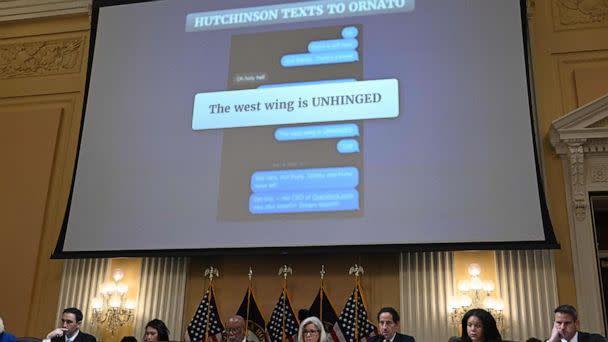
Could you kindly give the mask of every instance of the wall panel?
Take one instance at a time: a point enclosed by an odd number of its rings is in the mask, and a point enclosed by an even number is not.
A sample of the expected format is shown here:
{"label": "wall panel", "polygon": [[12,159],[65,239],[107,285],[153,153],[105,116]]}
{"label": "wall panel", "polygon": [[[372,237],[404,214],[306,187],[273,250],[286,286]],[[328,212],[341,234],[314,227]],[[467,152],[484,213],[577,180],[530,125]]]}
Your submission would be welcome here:
{"label": "wall panel", "polygon": [[3,274],[10,275],[0,282],[0,301],[3,307],[3,316],[8,330],[22,336],[26,331],[26,324],[30,311],[30,304],[33,291],[33,283],[36,276],[43,223],[57,137],[62,111],[61,107],[49,108],[17,108],[0,105],[0,169],[0,216],[2,220],[2,247],[0,251],[0,268]]}
{"label": "wall panel", "polygon": [[[5,240],[21,247],[20,254],[12,253],[8,260],[3,254],[0,259],[8,261],[20,257],[20,270],[9,273],[14,282],[4,282],[5,289],[0,292],[14,294],[27,292],[27,300],[14,295],[8,300],[2,300],[4,311],[24,315],[16,322],[11,320],[11,330],[18,335],[44,336],[56,323],[56,313],[62,277],[63,261],[49,259],[55,246],[62,221],[71,181],[80,121],[88,42],[89,15],[67,16],[30,20],[3,21],[8,10],[20,7],[26,2],[13,0],[0,3],[0,100],[0,126],[12,130],[4,123],[8,113],[20,113],[13,117],[24,125],[32,113],[47,113],[37,116],[20,135],[2,135],[10,140],[0,148],[10,149],[10,154],[23,161],[31,158],[41,164],[37,165],[29,164],[25,172],[16,172],[19,161],[9,163],[10,167],[0,168],[1,178],[13,186],[24,185],[42,195],[42,199],[34,193],[27,194],[27,204],[14,211],[15,201],[27,192],[12,190],[0,193],[0,199],[10,201],[9,205],[2,205],[3,210],[10,210],[22,226],[19,230],[7,215],[0,215],[0,227],[7,227]],[[47,122],[51,116],[57,116],[54,122]],[[22,238],[27,238],[28,243],[20,243]]]}

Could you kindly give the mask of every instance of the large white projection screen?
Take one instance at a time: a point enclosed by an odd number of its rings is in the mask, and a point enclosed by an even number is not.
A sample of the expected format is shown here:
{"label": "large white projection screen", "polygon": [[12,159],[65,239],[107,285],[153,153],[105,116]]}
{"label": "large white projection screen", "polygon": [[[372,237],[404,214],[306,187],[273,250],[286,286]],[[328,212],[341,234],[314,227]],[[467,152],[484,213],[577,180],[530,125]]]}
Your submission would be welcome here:
{"label": "large white projection screen", "polygon": [[71,197],[58,247],[60,253],[173,251],[184,250],[204,252],[303,247],[354,246],[440,246],[457,249],[463,246],[549,244],[553,235],[539,187],[529,101],[521,4],[516,1],[455,0],[351,0],[292,1],[235,0],[227,1],[170,0],[122,4],[95,2],[88,88],[80,144]]}

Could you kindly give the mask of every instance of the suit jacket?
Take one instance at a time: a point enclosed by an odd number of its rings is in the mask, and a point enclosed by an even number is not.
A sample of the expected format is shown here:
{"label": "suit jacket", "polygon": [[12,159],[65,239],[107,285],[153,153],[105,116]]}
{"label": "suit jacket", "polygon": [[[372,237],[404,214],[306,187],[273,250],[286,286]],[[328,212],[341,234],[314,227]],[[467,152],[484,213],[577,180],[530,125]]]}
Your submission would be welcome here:
{"label": "suit jacket", "polygon": [[605,342],[606,340],[604,337],[598,334],[593,334],[579,331],[578,334],[578,341],[581,342]]}
{"label": "suit jacket", "polygon": [[[79,331],[79,332],[74,341],[75,342],[96,342],[96,340],[95,336],[82,332],[84,331]],[[51,339],[51,342],[65,342],[66,340],[64,336],[59,336]]]}
{"label": "suit jacket", "polygon": [[7,332],[2,332],[4,333],[0,333],[0,342],[14,342],[16,341],[16,337],[13,335]]}
{"label": "suit jacket", "polygon": [[[408,335],[397,333],[396,333],[395,337],[392,342],[415,342],[415,341],[414,337]],[[383,342],[384,340],[384,336],[379,334],[376,338],[371,341],[374,342]]]}

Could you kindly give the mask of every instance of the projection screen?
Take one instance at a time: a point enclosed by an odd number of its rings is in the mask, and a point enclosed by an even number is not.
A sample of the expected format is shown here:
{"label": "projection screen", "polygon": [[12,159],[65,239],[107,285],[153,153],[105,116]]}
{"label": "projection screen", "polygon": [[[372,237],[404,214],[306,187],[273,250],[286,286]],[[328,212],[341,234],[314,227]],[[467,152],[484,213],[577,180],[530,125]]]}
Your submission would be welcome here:
{"label": "projection screen", "polygon": [[439,249],[549,247],[556,245],[547,211],[536,161],[526,59],[525,10],[518,1],[451,0],[327,0],[313,1],[221,0],[163,0],[146,2],[94,1],[86,98],[77,161],[70,198],[55,255],[116,255],[166,251],[207,253],[321,250],[335,248],[422,248]]}

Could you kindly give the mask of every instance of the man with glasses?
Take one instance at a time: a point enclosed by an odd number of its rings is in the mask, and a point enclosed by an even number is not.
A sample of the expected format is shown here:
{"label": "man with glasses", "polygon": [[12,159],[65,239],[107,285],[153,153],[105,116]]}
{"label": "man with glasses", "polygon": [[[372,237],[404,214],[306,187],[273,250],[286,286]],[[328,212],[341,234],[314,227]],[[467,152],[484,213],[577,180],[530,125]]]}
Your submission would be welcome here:
{"label": "man with glasses", "polygon": [[62,322],[61,328],[55,329],[47,334],[45,342],[49,341],[52,342],[96,342],[96,338],[92,335],[80,331],[80,327],[82,322],[83,316],[82,312],[79,309],[71,307],[73,308],[67,308],[63,310],[61,322]]}
{"label": "man with glasses", "polygon": [[390,307],[385,307],[379,310],[378,317],[378,329],[380,334],[374,342],[415,342],[414,337],[407,335],[399,333],[399,320],[400,320],[398,312],[394,308]]}
{"label": "man with glasses", "polygon": [[226,322],[225,330],[226,332],[227,342],[247,342],[245,332],[245,323],[244,318],[238,315],[235,315],[228,318]]}

